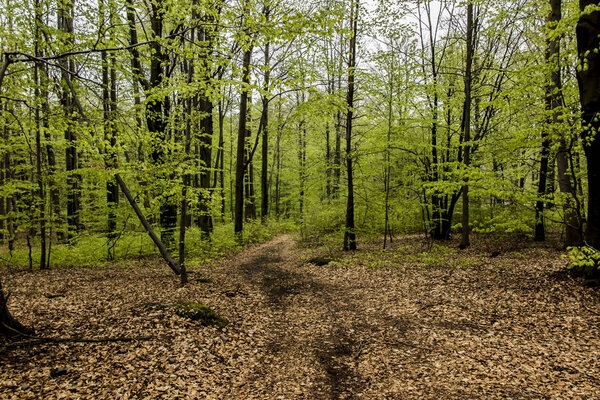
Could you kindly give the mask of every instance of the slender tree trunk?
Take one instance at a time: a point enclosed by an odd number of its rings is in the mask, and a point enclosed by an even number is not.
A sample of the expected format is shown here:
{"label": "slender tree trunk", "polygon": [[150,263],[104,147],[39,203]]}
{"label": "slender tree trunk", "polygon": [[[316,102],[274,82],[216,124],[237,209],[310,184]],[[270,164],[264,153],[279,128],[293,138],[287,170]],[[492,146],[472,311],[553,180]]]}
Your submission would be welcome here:
{"label": "slender tree trunk", "polygon": [[[575,206],[575,199],[577,195],[572,180],[569,167],[569,151],[566,138],[557,127],[560,122],[561,107],[563,106],[561,99],[562,83],[560,69],[560,37],[548,36],[546,40],[547,46],[546,61],[550,67],[550,81],[546,88],[546,104],[550,111],[549,123],[554,133],[559,135],[559,148],[556,157],[556,162],[559,188],[566,198],[563,208],[564,215],[563,219],[565,226],[565,246],[572,246],[581,244],[582,240],[580,233],[580,223]],[[550,0],[550,11],[547,22],[550,32],[554,32],[562,17],[562,0]]]}
{"label": "slender tree trunk", "polygon": [[[264,58],[265,56],[265,72],[263,89],[265,93],[261,95],[262,101],[262,114],[261,119],[264,121],[262,129],[262,152],[261,179],[261,220],[264,224],[268,216],[269,195],[268,182],[268,155],[269,133],[269,124],[268,120],[269,116],[269,100],[266,93],[268,93],[270,82],[270,41],[267,41],[265,45]],[[269,6],[265,6],[264,16],[268,24],[270,14],[270,10]]]}
{"label": "slender tree trunk", "polygon": [[[538,187],[538,199],[536,203],[536,223],[535,227],[534,240],[539,241],[545,241],[544,206],[544,201],[542,197],[548,193],[549,179],[551,174],[549,172],[549,160],[551,141],[551,132],[556,128],[552,125],[558,123],[558,114],[560,111],[560,95],[557,91],[561,90],[560,77],[560,71],[558,66],[559,60],[559,39],[548,36],[546,39],[546,45],[545,60],[551,71],[549,81],[546,85],[545,105],[547,113],[550,113],[547,126],[543,128],[542,137],[542,149],[540,167],[540,177]],[[561,9],[560,0],[550,0],[551,9],[547,19],[547,29],[554,30],[561,17]]]}
{"label": "slender tree trunk", "polygon": [[[384,189],[385,191],[385,210],[384,233],[383,249],[386,249],[387,245],[387,238],[389,233],[391,240],[391,235],[389,227],[389,209],[390,195],[391,155],[390,151],[391,141],[391,137],[393,114],[393,105],[394,83],[393,75],[390,73],[388,108],[388,121],[386,142],[385,161]],[[392,70],[395,68],[392,64]]]}
{"label": "slender tree trunk", "polygon": [[273,161],[275,173],[275,188],[274,192],[275,202],[275,215],[277,220],[279,220],[280,212],[280,177],[281,167],[280,146],[283,128],[281,124],[281,117],[282,119],[281,110],[282,106],[280,102],[278,109],[278,124],[276,144],[275,143],[274,161]]}
{"label": "slender tree trunk", "polygon": [[[582,134],[584,150],[587,159],[588,169],[588,217],[585,238],[588,244],[600,250],[600,140],[597,139],[600,131],[600,55],[597,51],[600,46],[600,11],[597,10],[580,16],[576,30],[578,55],[580,61],[586,68],[577,68],[577,74],[582,112],[582,123],[584,130]],[[600,0],[579,0],[580,8],[583,12],[587,6],[600,6]]]}
{"label": "slender tree trunk", "polygon": [[[0,196],[0,244],[4,245],[6,237],[5,233],[7,216],[6,207],[6,200],[4,196]],[[3,186],[5,183],[5,172],[4,161],[3,157],[0,157],[0,186]],[[0,111],[2,108],[2,104],[0,104]]]}
{"label": "slender tree trunk", "polygon": [[[35,136],[36,142],[36,175],[38,188],[37,193],[37,200],[39,204],[40,248],[40,261],[39,265],[41,270],[49,268],[46,257],[47,244],[46,241],[47,237],[46,230],[46,209],[45,188],[44,179],[42,173],[42,129],[43,129],[40,111],[47,109],[42,105],[35,108],[35,116],[36,132]],[[35,42],[35,53],[38,58],[42,56],[41,52],[39,48],[41,38],[40,33],[42,25],[42,12],[39,0],[35,0],[35,26],[34,30]],[[35,83],[34,95],[38,101],[43,103],[46,99],[40,95],[40,88],[42,84],[40,76],[41,64],[37,61],[34,65],[34,85]]]}
{"label": "slender tree trunk", "polygon": [[[126,0],[126,13],[129,32],[129,38],[131,47],[130,54],[132,55],[131,62],[133,93],[135,112],[137,144],[137,156],[140,163],[146,161],[147,149],[146,151],[147,143],[143,136],[144,128],[144,122],[142,116],[142,104],[140,90],[140,85],[145,90],[150,90],[150,86],[146,79],[142,70],[139,53],[137,46],[138,42],[134,4],[134,0]],[[150,196],[148,190],[144,190],[143,199],[143,204],[146,209],[150,209]],[[147,187],[147,182],[144,178],[139,182],[141,187]],[[153,221],[152,216],[149,220]]]}
{"label": "slender tree trunk", "polygon": [[215,165],[214,181],[213,187],[219,188],[219,196],[221,205],[220,215],[221,213],[221,221],[224,221],[225,215],[225,203],[224,180],[224,141],[224,128],[225,110],[223,110],[223,103],[221,100],[218,105],[219,138],[219,145],[217,153],[217,159]]}
{"label": "slender tree trunk", "polygon": [[566,195],[565,203],[563,207],[565,231],[564,246],[575,246],[580,245],[583,241],[581,222],[579,213],[578,200],[578,195],[575,186],[570,162],[569,151],[565,138],[560,138],[559,148],[557,154],[557,163],[558,181],[560,192]]}
{"label": "slender tree trunk", "polygon": [[[67,124],[65,132],[65,139],[67,144],[66,151],[66,160],[67,182],[68,191],[67,198],[67,236],[70,240],[79,231],[81,226],[80,219],[80,212],[81,206],[80,202],[81,180],[81,176],[75,172],[78,167],[77,136],[75,132],[75,122],[72,118],[76,108],[71,88],[71,75],[75,70],[74,61],[72,57],[60,58],[59,63],[62,68],[62,103]],[[58,0],[58,15],[57,19],[58,25],[58,29],[61,33],[64,47],[63,51],[67,51],[72,48],[74,40],[73,20],[74,6],[74,0]]]}
{"label": "slender tree trunk", "polygon": [[[335,142],[335,147],[333,164],[333,176],[334,174],[332,192],[333,198],[338,198],[341,184],[341,177],[342,163],[341,150],[342,128],[342,113],[339,107],[338,108],[336,116],[335,135],[336,133]],[[340,43],[339,72],[337,76],[337,87],[341,92],[341,82],[342,78],[341,73],[343,62],[344,44],[341,36],[340,38]]]}
{"label": "slender tree trunk", "polygon": [[200,186],[199,211],[198,224],[202,233],[209,236],[212,232],[213,226],[210,206],[211,202],[211,192],[210,173],[212,158],[212,140],[214,132],[213,123],[213,111],[214,107],[212,102],[204,95],[199,98],[199,109],[202,114],[200,122],[200,138],[199,149],[201,165],[199,180]]}
{"label": "slender tree trunk", "polygon": [[185,174],[183,177],[182,198],[181,203],[181,209],[179,227],[179,260],[180,278],[180,282],[182,286],[188,283],[188,276],[185,261],[185,242],[187,219],[187,190],[190,182],[189,175]]}
{"label": "slender tree trunk", "polygon": [[[158,94],[157,97],[146,103],[146,121],[151,137],[152,150],[151,157],[154,165],[165,165],[168,157],[166,146],[168,135],[169,103],[168,98]],[[164,199],[160,207],[161,241],[169,248],[175,247],[175,233],[177,221],[177,204],[171,195]],[[152,41],[150,46],[152,53],[150,64],[150,76],[149,89],[158,89],[163,85],[165,78],[165,68],[168,64],[168,54],[159,41]],[[165,12],[164,6],[160,1],[151,5],[152,12],[150,16],[152,33],[154,37],[161,38],[163,34],[163,20]],[[172,175],[171,171],[160,171],[164,175],[162,179],[170,180]]]}
{"label": "slender tree trunk", "polygon": [[[111,117],[111,135],[108,141],[110,152],[108,153],[109,159],[108,168],[117,168],[118,164],[118,159],[116,147],[118,134],[117,126],[116,122],[117,118],[117,73],[116,56],[114,53],[109,56],[110,66],[110,104],[109,102]],[[107,183],[107,200],[109,207],[108,223],[109,237],[115,241],[117,234],[116,230],[117,226],[117,209],[119,201],[119,189],[117,184],[112,176]],[[117,12],[114,2],[111,6],[111,25],[116,26],[115,15]],[[114,33],[114,29],[111,33],[113,41],[115,40]]]}
{"label": "slender tree trunk", "polygon": [[234,196],[235,192],[234,187],[233,171],[234,149],[234,133],[233,118],[230,121],[230,148],[229,155],[230,153],[229,162],[229,175],[228,173],[229,181],[229,200],[231,216],[232,221],[235,221],[235,205]]}
{"label": "slender tree trunk", "polygon": [[[115,150],[117,133],[116,130],[116,107],[117,103],[116,92],[116,58],[114,54],[109,54],[102,52],[102,73],[103,95],[105,157],[105,165],[108,170],[115,168],[117,165],[117,155]],[[107,229],[109,241],[108,248],[108,259],[114,259],[114,241],[117,236],[116,209],[118,205],[118,186],[113,177],[109,175],[106,185],[107,215]],[[101,1],[100,16],[103,25],[114,26],[114,15],[115,11],[112,5],[108,8]],[[111,29],[110,37],[114,40],[114,35]],[[107,10],[110,14],[108,18],[104,14]]]}
{"label": "slender tree trunk", "polygon": [[[465,76],[464,131],[464,158],[463,160],[467,174],[470,166],[471,136],[471,113],[472,91],[472,67],[474,51],[474,47],[473,36],[474,32],[473,19],[473,3],[469,0],[467,7],[467,36],[466,67]],[[461,248],[467,248],[470,244],[470,229],[469,206],[469,190],[468,177],[465,177],[465,181],[462,192],[462,223]]]}
{"label": "slender tree trunk", "polygon": [[169,253],[168,249],[158,236],[157,236],[140,209],[124,181],[119,174],[115,174],[115,178],[121,189],[121,190],[131,205],[143,226],[155,244],[161,255],[171,269],[178,275],[181,273],[179,264],[173,260]]}
{"label": "slender tree trunk", "polygon": [[235,215],[234,230],[240,241],[242,236],[244,217],[244,177],[245,173],[244,169],[246,148],[247,121],[248,101],[248,86],[250,82],[250,67],[252,51],[252,46],[250,46],[244,51],[242,69],[242,81],[243,85],[240,102],[240,107],[238,133],[236,164],[235,202]]}
{"label": "slender tree trunk", "polygon": [[544,209],[544,201],[543,197],[545,196],[546,192],[548,169],[550,146],[550,138],[546,127],[542,134],[542,146],[539,177],[538,186],[538,199],[536,202],[536,218],[534,238],[535,241],[544,241],[545,239]]}
{"label": "slender tree trunk", "polygon": [[245,180],[245,219],[248,221],[256,219],[256,207],[254,185],[254,171],[253,154],[251,146],[251,141],[252,131],[251,124],[252,120],[251,113],[252,99],[251,91],[248,95],[247,123],[246,128],[246,144],[245,175],[246,173]]}
{"label": "slender tree trunk", "polygon": [[346,123],[346,157],[348,184],[348,193],[346,213],[346,222],[343,245],[344,250],[356,250],[357,246],[356,237],[354,215],[354,196],[353,173],[352,136],[352,127],[354,111],[355,70],[356,62],[356,41],[358,21],[359,0],[353,0],[351,4],[350,25],[353,32],[350,39],[350,52],[348,64],[348,82],[347,103],[348,109]]}
{"label": "slender tree trunk", "polygon": [[[5,204],[5,212],[7,235],[8,248],[10,253],[14,250],[15,232],[13,218],[13,212],[16,211],[14,207],[14,195],[10,196],[7,196],[3,194],[2,197]],[[9,184],[15,180],[14,171],[10,149],[10,146],[6,146],[6,149],[4,149],[3,160],[4,184]],[[8,125],[4,123],[2,135],[5,143],[10,144],[10,131]],[[5,110],[9,106],[4,103]]]}
{"label": "slender tree trunk", "polygon": [[326,196],[329,201],[331,198],[332,192],[331,177],[332,179],[331,162],[331,150],[330,139],[331,141],[330,123],[329,118],[326,122],[325,133],[325,137],[326,141],[325,146],[325,161],[326,183]]}
{"label": "slender tree trunk", "polygon": [[[182,179],[183,181],[179,230],[179,256],[180,282],[182,286],[188,283],[188,276],[185,261],[185,241],[187,222],[187,215],[188,205],[187,192],[191,182],[191,175],[186,171],[183,175]],[[191,121],[189,117],[192,111],[192,99],[187,99],[186,102],[188,117],[186,123],[184,142],[184,153],[188,158],[190,154],[191,142]],[[193,75],[193,59],[190,62],[188,82],[191,82]]]}
{"label": "slender tree trunk", "polygon": [[[304,233],[304,213],[305,191],[305,183],[306,175],[305,166],[306,154],[305,156],[306,148],[306,123],[304,118],[304,114],[302,114],[298,126],[298,173],[299,193],[298,197],[299,211],[299,216],[302,236]],[[303,90],[298,98],[298,107],[305,103],[305,94]],[[303,85],[304,87],[304,80]]]}

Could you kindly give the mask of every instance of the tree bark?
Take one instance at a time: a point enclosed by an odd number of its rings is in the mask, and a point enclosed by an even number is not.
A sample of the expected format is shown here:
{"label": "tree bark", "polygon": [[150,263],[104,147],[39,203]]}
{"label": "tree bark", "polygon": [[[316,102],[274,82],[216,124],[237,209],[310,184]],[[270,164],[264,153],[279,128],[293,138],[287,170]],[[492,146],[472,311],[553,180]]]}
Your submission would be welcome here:
{"label": "tree bark", "polygon": [[[115,150],[117,133],[116,130],[116,108],[117,104],[116,89],[116,58],[114,54],[108,54],[103,51],[102,56],[103,111],[104,117],[105,166],[109,170],[117,167],[117,155]],[[114,259],[113,242],[117,236],[116,210],[118,205],[118,185],[112,176],[108,176],[106,186],[107,214],[107,229],[109,241],[108,250],[108,259]],[[101,26],[114,26],[114,7],[106,8],[103,1],[100,5],[100,17],[102,22]],[[112,28],[110,34],[111,39],[115,39]],[[104,13],[108,10],[109,14],[108,19]]]}
{"label": "tree bark", "polygon": [[212,140],[214,132],[213,123],[213,103],[205,95],[201,95],[199,101],[199,110],[201,114],[200,125],[199,151],[201,166],[199,179],[200,189],[198,225],[203,234],[208,236],[212,233],[213,225],[210,206],[211,202],[211,193],[210,172],[212,160]]}
{"label": "tree bark", "polygon": [[0,335],[5,336],[30,335],[34,333],[33,329],[27,328],[18,322],[11,314],[8,309],[7,304],[8,300],[8,296],[4,293],[1,280],[0,281]]}
{"label": "tree bark", "polygon": [[[472,68],[474,52],[474,43],[473,38],[474,34],[473,11],[473,3],[469,0],[467,7],[467,37],[466,64],[465,75],[464,130],[464,160],[465,171],[468,175],[468,170],[470,166],[471,146],[471,113],[472,91]],[[470,244],[470,229],[469,206],[469,191],[468,176],[466,176],[462,191],[462,230],[460,248],[467,248]]]}
{"label": "tree bark", "polygon": [[[576,29],[578,57],[582,67],[577,69],[577,75],[582,113],[582,124],[584,129],[582,135],[584,151],[586,155],[588,166],[588,217],[585,238],[588,244],[600,250],[600,141],[598,136],[600,128],[600,55],[598,51],[600,44],[600,11],[591,12],[585,12],[579,19]],[[579,0],[580,8],[583,12],[587,6],[600,6],[600,0]]]}
{"label": "tree bark", "polygon": [[[550,68],[550,81],[546,88],[546,104],[550,113],[548,121],[553,133],[559,137],[559,146],[556,159],[559,189],[565,196],[565,203],[563,207],[563,220],[565,227],[564,246],[573,246],[581,244],[583,239],[581,235],[581,224],[578,214],[576,193],[569,166],[569,150],[566,137],[559,128],[562,100],[562,83],[560,67],[560,36],[548,36],[546,40],[547,49],[546,60]],[[554,32],[562,17],[562,0],[550,0],[550,10],[547,23],[550,33]]]}
{"label": "tree bark", "polygon": [[[268,160],[269,126],[268,122],[269,114],[269,100],[266,93],[268,93],[270,82],[270,40],[266,41],[264,54],[265,60],[265,71],[263,88],[264,92],[261,96],[262,102],[262,114],[261,119],[265,121],[260,134],[262,133],[261,170],[261,221],[265,224],[268,214],[269,197],[268,180]],[[270,8],[267,4],[264,11],[265,18],[268,24],[270,17]]]}
{"label": "tree bark", "polygon": [[140,221],[155,244],[163,258],[171,269],[178,275],[181,273],[179,264],[171,257],[167,248],[155,233],[132,196],[127,186],[119,174],[115,174],[115,178],[125,196],[134,210]]}
{"label": "tree bark", "polygon": [[[46,230],[46,217],[45,184],[42,172],[42,128],[42,117],[39,113],[48,107],[42,106],[35,108],[35,114],[36,132],[35,136],[36,144],[36,175],[38,187],[37,194],[39,206],[40,247],[40,261],[39,266],[42,270],[48,268],[46,256],[47,246],[46,241],[47,237]],[[39,49],[42,20],[41,10],[39,0],[35,1],[35,51],[36,57],[40,57],[41,53]],[[40,90],[42,84],[40,75],[41,69],[41,64],[37,61],[34,65],[34,83],[35,85],[34,94],[37,100],[43,103],[47,100],[41,95]]]}
{"label": "tree bark", "polygon": [[242,235],[244,219],[244,187],[246,140],[248,101],[248,97],[250,78],[250,67],[252,51],[252,45],[244,51],[242,70],[242,84],[243,84],[240,102],[240,106],[236,161],[235,203],[234,224],[234,230],[240,241],[242,239]]}
{"label": "tree bark", "polygon": [[[67,238],[72,239],[77,232],[79,232],[81,226],[80,219],[80,212],[81,206],[80,202],[81,180],[81,176],[75,172],[78,167],[77,136],[75,132],[75,122],[73,118],[76,107],[72,89],[71,77],[70,73],[74,73],[75,69],[73,57],[66,57],[59,60],[62,70],[61,76],[62,82],[62,95],[61,100],[67,124],[65,132],[65,139],[67,144],[66,151],[66,160],[67,182],[68,189],[67,198]],[[73,20],[74,6],[74,0],[58,0],[57,18],[58,28],[62,36],[62,43],[67,48],[62,51],[69,50],[73,46],[74,38]]]}
{"label": "tree bark", "polygon": [[356,41],[358,21],[359,0],[353,0],[351,4],[350,19],[350,26],[352,30],[352,35],[350,39],[350,52],[348,64],[348,80],[347,103],[348,108],[346,122],[346,156],[348,187],[348,194],[346,212],[346,223],[343,244],[344,251],[352,250],[356,250],[357,246],[356,237],[354,215],[354,196],[353,173],[352,136],[352,129],[354,110],[355,71],[356,63]]}

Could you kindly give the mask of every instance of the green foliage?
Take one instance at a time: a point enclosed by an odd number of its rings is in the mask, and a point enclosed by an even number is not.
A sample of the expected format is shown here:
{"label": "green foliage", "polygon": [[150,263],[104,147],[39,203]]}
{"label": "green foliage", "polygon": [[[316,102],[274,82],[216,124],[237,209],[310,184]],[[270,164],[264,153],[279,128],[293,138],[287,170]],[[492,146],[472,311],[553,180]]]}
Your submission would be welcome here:
{"label": "green foliage", "polygon": [[600,278],[600,251],[597,250],[589,246],[583,246],[581,247],[568,247],[568,257],[570,261],[568,267],[575,276],[580,276],[588,279],[593,278]]}
{"label": "green foliage", "polygon": [[[114,259],[119,260],[136,257],[146,257],[159,255],[154,244],[145,231],[128,231],[122,233],[114,244],[102,235],[85,233],[80,235],[69,244],[53,244],[51,251],[50,264],[54,267],[101,267],[112,261],[108,259],[107,246],[114,245]],[[219,258],[239,250],[241,246],[234,238],[232,223],[216,224],[213,234],[207,239],[197,227],[188,228],[186,239],[188,266],[198,266],[211,259]],[[246,225],[244,237],[244,245],[267,240],[281,233],[295,230],[296,226],[292,221],[286,220],[278,221],[270,220],[263,224],[258,221],[252,221]],[[24,268],[29,265],[29,249],[21,244],[10,253],[5,247],[0,249],[0,265],[13,266]],[[39,244],[36,240],[32,242],[32,257],[35,261],[39,255]]]}
{"label": "green foliage", "polygon": [[345,219],[345,214],[344,207],[342,202],[333,200],[331,204],[323,206],[317,209],[312,209],[310,213],[307,213],[304,217],[302,229],[302,241],[309,243],[318,241],[325,236],[332,235],[338,235],[344,227]]}
{"label": "green foliage", "polygon": [[410,254],[406,255],[406,260],[413,263],[421,264],[427,267],[448,267],[458,261],[455,256],[457,251],[452,248],[434,243],[428,250],[415,254]]}
{"label": "green foliage", "polygon": [[[127,25],[124,1],[75,2],[75,31],[70,34],[50,25],[56,18],[57,5],[45,0],[38,3],[39,18],[29,3],[0,3],[0,49],[47,57],[74,51],[74,56],[44,65],[35,79],[30,61],[11,64],[2,84],[0,115],[0,234],[5,241],[18,240],[14,252],[0,254],[7,264],[28,265],[28,250],[22,248],[26,238],[33,243],[32,259],[39,260],[38,238],[45,225],[51,247],[52,266],[89,266],[106,260],[108,210],[115,209],[117,230],[122,231],[114,247],[115,258],[155,255],[153,245],[140,229],[126,202],[109,206],[106,195],[107,184],[117,170],[127,182],[149,220],[159,221],[164,203],[180,204],[184,174],[194,179],[186,194],[192,219],[208,212],[216,219],[210,240],[194,228],[188,230],[187,247],[190,266],[240,248],[225,215],[233,199],[238,100],[242,90],[251,90],[248,147],[261,143],[258,131],[264,99],[269,103],[267,155],[257,150],[253,160],[253,203],[260,205],[263,156],[267,158],[270,216],[299,222],[302,239],[308,243],[343,234],[346,195],[345,157],[354,159],[355,215],[358,238],[381,238],[386,223],[392,234],[428,231],[443,221],[459,222],[461,204],[458,195],[468,177],[473,232],[529,232],[533,229],[542,133],[548,133],[552,140],[550,159],[555,159],[560,139],[568,146],[575,195],[560,196],[554,186],[540,199],[556,208],[545,210],[547,228],[557,227],[548,221],[561,219],[561,204],[577,203],[578,211],[584,210],[586,168],[579,134],[578,95],[576,77],[577,57],[574,28],[581,13],[576,2],[565,2],[562,21],[553,29],[542,22],[548,14],[547,0],[477,2],[478,28],[473,86],[471,165],[463,163],[464,67],[464,6],[442,7],[433,13],[429,2],[381,2],[359,14],[359,64],[355,72],[358,97],[350,155],[343,149],[349,28],[349,2],[270,2],[198,2],[166,0],[154,5],[164,24],[161,32],[153,32],[152,14],[139,3],[134,4],[135,26]],[[552,121],[543,99],[553,63],[544,59],[547,38],[561,37],[560,62],[563,74],[560,117]],[[80,176],[82,233],[69,245],[56,243],[66,230],[65,208],[68,197],[78,190],[69,182]],[[243,244],[266,240],[277,233],[298,228],[291,222],[261,224],[247,221]],[[131,70],[133,51],[107,51],[104,57],[87,49],[116,48],[131,42],[131,32],[153,40],[135,47],[140,62],[139,71]],[[148,105],[165,100],[165,137],[149,131]],[[78,66],[71,83],[83,110],[67,108],[63,61]],[[107,116],[100,78],[107,71],[116,88],[116,115]],[[240,50],[253,47],[250,84],[241,84]],[[203,126],[212,117],[191,104],[201,97],[212,101],[213,137],[208,141]],[[149,88],[137,80],[138,74],[147,77],[156,60],[164,69],[162,77]],[[65,172],[67,147],[76,147],[79,160],[76,172]],[[207,41],[196,41],[188,36],[200,25]],[[39,166],[35,158],[35,133],[41,133]],[[106,163],[113,135],[115,163]],[[160,163],[152,162],[157,150],[167,155]],[[168,55],[168,60],[159,60],[156,45]],[[76,140],[66,140],[65,132],[71,128]],[[437,264],[437,256],[424,256],[427,263]],[[210,174],[210,189],[199,177]],[[105,70],[114,56],[113,71]],[[269,42],[272,54],[263,54]]]}
{"label": "green foliage", "polygon": [[[535,220],[534,216],[529,211],[517,206],[491,206],[476,219],[472,227],[472,232],[489,233],[527,233],[532,231]],[[461,228],[461,224],[456,224],[454,228]],[[477,208],[474,213],[479,210]]]}

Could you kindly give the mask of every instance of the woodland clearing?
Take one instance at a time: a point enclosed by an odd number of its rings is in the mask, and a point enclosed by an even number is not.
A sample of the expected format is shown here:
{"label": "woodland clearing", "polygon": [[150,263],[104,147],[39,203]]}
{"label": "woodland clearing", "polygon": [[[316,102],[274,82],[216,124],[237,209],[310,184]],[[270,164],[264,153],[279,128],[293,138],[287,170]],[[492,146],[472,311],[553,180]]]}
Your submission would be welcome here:
{"label": "woodland clearing", "polygon": [[[95,343],[47,343],[8,347],[9,341],[0,343],[0,399],[294,399],[517,398],[530,399],[561,398],[600,398],[600,290],[586,287],[562,272],[567,262],[553,245],[515,239],[501,244],[476,235],[470,248],[463,251],[429,242],[418,236],[400,237],[384,252],[375,244],[361,244],[359,251],[335,254],[327,265],[318,266],[308,261],[316,256],[329,255],[326,247],[299,247],[293,235],[285,235],[248,248],[236,255],[190,270],[190,283],[182,288],[169,270],[156,258],[120,261],[106,268],[57,269],[31,272],[9,271],[5,286],[10,291],[9,306],[15,316],[26,325],[35,325],[37,334],[46,337],[152,337],[140,341]],[[225,328],[205,327],[176,315],[175,304],[191,300],[208,305],[230,322]],[[50,377],[54,368],[65,368],[60,376]]]}

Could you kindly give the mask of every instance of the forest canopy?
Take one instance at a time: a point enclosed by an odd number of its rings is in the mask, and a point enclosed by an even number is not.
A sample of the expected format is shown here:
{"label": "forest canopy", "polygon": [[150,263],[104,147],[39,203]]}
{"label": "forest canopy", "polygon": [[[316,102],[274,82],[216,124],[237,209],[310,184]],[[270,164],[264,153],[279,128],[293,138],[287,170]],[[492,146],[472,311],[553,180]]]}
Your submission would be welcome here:
{"label": "forest canopy", "polygon": [[174,253],[179,240],[179,261],[168,262],[176,272],[184,258],[186,229],[204,242],[216,233],[242,242],[256,228],[244,231],[244,224],[254,227],[274,221],[293,221],[306,240],[325,235],[338,235],[345,249],[354,249],[362,236],[392,238],[395,233],[422,233],[440,241],[460,233],[462,248],[469,245],[469,232],[520,232],[544,241],[547,230],[561,233],[564,244],[600,247],[598,161],[598,64],[599,2],[588,0],[435,1],[155,0],[149,1],[3,0],[0,5],[2,65],[0,71],[0,238],[11,253],[27,243],[29,264],[48,269],[52,263],[52,245],[79,244],[91,237],[102,239],[104,258],[113,259],[122,248],[118,244],[148,229],[161,232],[153,239],[165,253]]}

